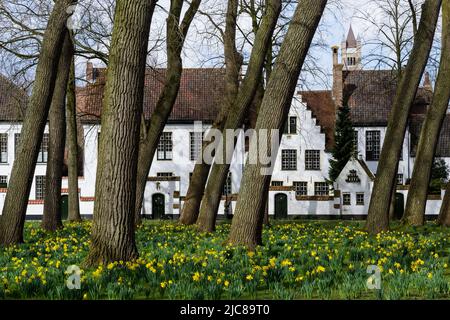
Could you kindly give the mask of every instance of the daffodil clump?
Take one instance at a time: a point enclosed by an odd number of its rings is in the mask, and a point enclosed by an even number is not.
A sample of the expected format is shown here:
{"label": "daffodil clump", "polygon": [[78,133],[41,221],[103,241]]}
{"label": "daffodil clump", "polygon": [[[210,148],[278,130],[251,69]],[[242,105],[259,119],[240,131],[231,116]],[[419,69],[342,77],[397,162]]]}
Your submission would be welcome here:
{"label": "daffodil clump", "polygon": [[[141,258],[131,262],[119,261],[93,268],[82,268],[89,249],[91,222],[67,223],[64,229],[52,234],[47,234],[35,223],[27,223],[25,229],[25,244],[0,249],[0,298],[95,299],[236,299],[244,298],[305,299],[351,299],[450,298],[449,255],[450,231],[434,226],[416,230],[387,232],[374,237],[362,232],[360,224],[352,222],[296,222],[276,223],[263,231],[264,245],[250,252],[244,248],[228,246],[226,242],[230,227],[228,223],[220,224],[214,234],[200,234],[192,227],[186,227],[173,222],[147,222],[137,230],[137,242]],[[366,272],[369,266],[378,268],[381,279],[381,289],[369,289],[367,285],[371,273]],[[67,283],[72,274],[70,266],[79,266],[79,288],[70,288]]]}

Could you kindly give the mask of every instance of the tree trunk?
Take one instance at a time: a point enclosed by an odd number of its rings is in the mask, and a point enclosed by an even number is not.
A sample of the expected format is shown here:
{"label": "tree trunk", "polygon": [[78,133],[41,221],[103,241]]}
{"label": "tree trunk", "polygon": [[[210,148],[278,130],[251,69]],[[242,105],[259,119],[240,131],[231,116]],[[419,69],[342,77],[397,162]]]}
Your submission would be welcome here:
{"label": "tree trunk", "polygon": [[[234,100],[238,92],[239,86],[239,75],[242,64],[242,56],[237,52],[236,45],[236,25],[238,6],[238,0],[229,0],[227,5],[226,26],[224,36],[224,52],[226,69],[225,84],[225,97],[222,108],[214,122],[211,128],[222,131],[229,111]],[[197,220],[201,202],[211,166],[209,163],[203,161],[195,164],[184,203],[180,219],[180,223],[187,225],[193,225]],[[202,154],[207,147],[211,142],[207,139],[202,145]]]}
{"label": "tree trunk", "polygon": [[[281,10],[281,0],[272,0],[267,3],[266,11],[263,17],[255,39],[249,63],[247,72],[239,90],[237,97],[233,103],[225,123],[222,139],[224,161],[218,162],[216,157],[210,173],[201,204],[199,216],[197,222],[197,226],[200,231],[209,232],[214,231],[217,214],[218,209],[222,195],[222,188],[227,178],[231,160],[234,151],[234,137],[227,137],[226,130],[234,130],[242,126],[245,116],[248,112],[260,83],[262,76],[262,72],[268,48],[270,44],[277,20]],[[227,149],[227,145],[233,146]],[[231,138],[233,141],[227,141]]]}
{"label": "tree trunk", "polygon": [[135,233],[134,218],[136,194],[136,177],[139,141],[139,129],[143,106],[144,83],[148,42],[151,21],[156,1],[142,0],[129,1],[125,0],[118,0],[116,6],[113,31],[101,123],[101,133],[98,162],[93,225],[92,230],[92,242],[86,264],[93,265],[121,260],[128,261],[138,257],[138,251],[135,242]]}
{"label": "tree trunk", "polygon": [[70,69],[69,81],[67,91],[67,104],[66,108],[67,120],[67,134],[68,156],[68,187],[69,191],[68,204],[68,221],[82,221],[79,208],[78,175],[78,135],[76,113],[76,95],[75,88],[76,90],[75,77],[75,62],[73,58]]}
{"label": "tree trunk", "polygon": [[389,209],[392,187],[396,173],[396,166],[398,161],[402,146],[408,119],[410,108],[414,101],[419,84],[428,59],[433,40],[442,0],[426,0],[424,4],[419,29],[416,36],[416,40],[406,68],[401,77],[389,118],[388,124],[383,146],[381,153],[371,199],[365,228],[369,233],[374,234],[388,230],[389,226]]}
{"label": "tree trunk", "polygon": [[69,33],[67,30],[59,61],[58,70],[52,101],[49,112],[49,141],[47,167],[45,183],[45,189],[44,208],[42,224],[42,228],[47,231],[53,232],[62,227],[61,212],[61,188],[64,159],[66,124],[65,110],[66,94],[71,63],[73,59],[73,48]]}
{"label": "tree trunk", "polygon": [[450,0],[444,0],[442,5],[443,9],[443,20],[442,53],[437,81],[431,105],[428,110],[422,127],[418,145],[411,183],[408,195],[405,213],[402,221],[407,225],[416,226],[422,226],[425,221],[425,213],[429,184],[435,152],[442,126],[444,120],[447,112],[450,95],[450,39],[449,28],[450,20],[448,16],[448,8],[450,5]]}
{"label": "tree trunk", "polygon": [[443,226],[450,227],[450,182],[448,182],[446,187],[445,194],[444,198],[443,198],[439,214],[437,220],[437,224]]}
{"label": "tree trunk", "polygon": [[77,2],[74,0],[62,0],[56,1],[45,32],[36,72],[33,90],[26,113],[21,132],[21,140],[11,174],[8,192],[6,196],[0,223],[0,244],[7,245],[23,242],[23,230],[30,191],[37,159],[52,99],[57,73],[57,68],[66,30],[65,24],[69,16],[67,8]]}
{"label": "tree trunk", "polygon": [[160,138],[178,95],[182,72],[182,63],[181,54],[185,39],[192,21],[199,7],[201,0],[193,0],[180,25],[180,17],[183,6],[183,0],[172,0],[168,19],[167,20],[167,54],[168,60],[166,74],[165,84],[154,111],[151,117],[147,131],[140,143],[139,150],[139,156],[136,185],[135,224],[139,224],[141,220],[141,212],[147,179],[157,146]]}
{"label": "tree trunk", "polygon": [[[286,121],[301,69],[312,40],[327,2],[326,0],[300,0],[296,9],[269,80],[259,114],[256,126],[256,133],[263,129],[269,130],[268,140],[263,141],[260,137],[258,142],[259,148],[263,142],[270,145],[272,130],[280,130]],[[262,243],[261,232],[268,187],[272,177],[265,172],[261,172],[261,169],[266,169],[261,163],[251,164],[247,161],[241,186],[240,193],[231,228],[229,242],[235,245],[243,245],[251,249]],[[249,154],[249,158],[256,155]],[[270,151],[276,154],[277,150]],[[255,152],[251,148],[250,153]]]}

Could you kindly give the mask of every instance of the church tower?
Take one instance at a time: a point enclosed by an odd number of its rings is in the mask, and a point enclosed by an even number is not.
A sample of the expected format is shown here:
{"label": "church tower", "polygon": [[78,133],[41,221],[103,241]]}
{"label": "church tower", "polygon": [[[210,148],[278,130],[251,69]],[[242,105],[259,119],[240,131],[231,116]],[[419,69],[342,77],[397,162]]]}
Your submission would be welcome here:
{"label": "church tower", "polygon": [[352,26],[350,26],[349,32],[346,40],[342,42],[341,46],[342,50],[342,62],[344,66],[343,69],[348,71],[361,70],[362,68],[362,49],[360,37],[356,38],[352,28]]}

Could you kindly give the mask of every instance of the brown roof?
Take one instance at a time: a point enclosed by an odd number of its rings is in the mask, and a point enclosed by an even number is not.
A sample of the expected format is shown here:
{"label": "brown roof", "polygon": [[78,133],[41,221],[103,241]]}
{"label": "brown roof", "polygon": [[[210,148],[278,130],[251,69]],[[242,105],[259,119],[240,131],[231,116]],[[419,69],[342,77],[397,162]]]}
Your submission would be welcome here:
{"label": "brown roof", "polygon": [[[170,117],[169,121],[201,121],[210,122],[214,120],[221,107],[221,103],[224,91],[224,76],[225,70],[218,68],[199,68],[195,69],[183,69],[179,93]],[[92,121],[96,122],[100,118],[102,103],[105,80],[105,69],[95,69],[97,75],[97,79],[94,83],[82,88],[77,88],[77,105],[78,113],[82,121],[88,122]],[[164,85],[166,69],[147,69],[145,81],[144,104],[144,112],[146,119],[149,119],[156,106],[160,94]]]}
{"label": "brown roof", "polygon": [[11,122],[20,121],[23,119],[25,113],[28,100],[28,96],[24,90],[14,84],[5,77],[0,75],[0,121],[7,121]]}
{"label": "brown roof", "polygon": [[308,109],[312,111],[312,116],[317,119],[317,125],[320,125],[323,133],[325,133],[326,141],[326,150],[331,150],[334,144],[334,139],[335,115],[335,106],[331,91],[304,91],[302,92],[298,92],[302,95],[302,99],[306,104]]}
{"label": "brown roof", "polygon": [[[358,70],[356,71],[344,71],[344,87],[345,95],[350,96],[348,103],[351,109],[351,113],[352,121],[355,126],[386,126],[396,93],[397,83],[395,72],[388,70]],[[431,92],[420,87],[414,105],[411,110],[411,114],[422,113],[426,112],[426,106],[431,102]]]}

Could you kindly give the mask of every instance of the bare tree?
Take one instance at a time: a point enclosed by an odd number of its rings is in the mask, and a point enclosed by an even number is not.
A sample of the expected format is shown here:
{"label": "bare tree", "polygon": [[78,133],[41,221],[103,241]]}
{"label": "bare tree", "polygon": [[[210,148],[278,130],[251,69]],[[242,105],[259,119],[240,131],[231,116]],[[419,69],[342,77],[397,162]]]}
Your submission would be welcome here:
{"label": "bare tree", "polygon": [[389,227],[389,207],[393,189],[395,186],[394,179],[405,133],[410,109],[415,98],[418,87],[427,62],[432,45],[442,0],[426,0],[423,6],[421,19],[412,51],[406,68],[400,80],[394,100],[392,110],[389,117],[388,124],[383,146],[381,153],[371,199],[365,228],[369,233],[374,234],[387,230]]}
{"label": "bare tree", "polygon": [[73,47],[71,38],[67,29],[62,50],[59,61],[58,69],[52,101],[49,112],[49,138],[48,161],[45,182],[44,213],[43,212],[42,227],[48,231],[54,231],[62,227],[61,212],[61,186],[63,170],[66,130],[66,119],[65,115],[66,109],[66,95],[71,63],[73,56]]}
{"label": "bare tree", "polygon": [[8,192],[6,196],[0,223],[0,243],[6,245],[23,242],[23,229],[30,190],[36,162],[53,94],[57,72],[57,65],[61,52],[66,29],[65,25],[68,18],[67,8],[77,2],[72,0],[56,1],[45,32],[36,72],[36,77],[23,125],[18,153],[12,170]]}
{"label": "bare tree", "polygon": [[[279,130],[286,121],[301,69],[317,27],[326,5],[327,0],[300,0],[296,9],[267,86],[256,125],[256,133],[264,129],[269,131],[275,129]],[[241,186],[240,193],[230,233],[229,242],[236,245],[245,245],[251,249],[262,243],[262,226],[266,201],[265,199],[271,177],[270,175],[262,175],[261,169],[263,169],[261,162],[252,165],[247,161]],[[255,136],[251,139],[258,139],[258,147],[263,144],[270,145],[271,133],[267,139]],[[257,151],[251,148],[249,157],[257,158]]]}

